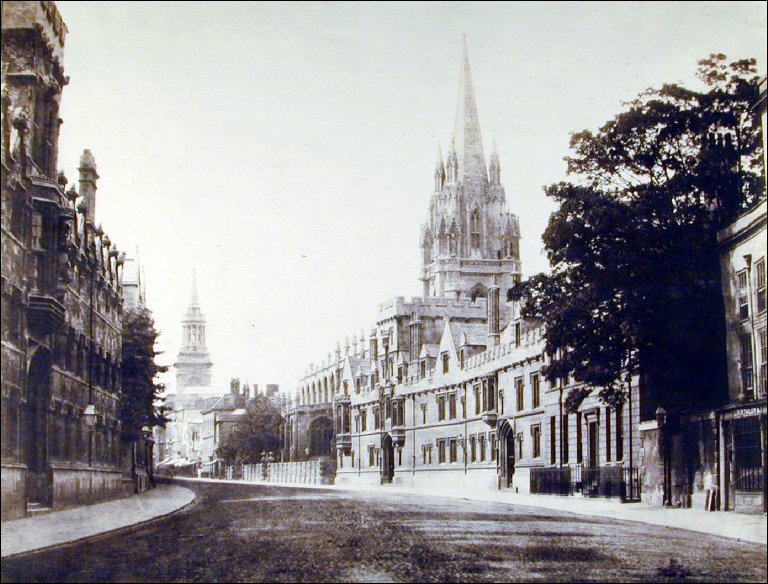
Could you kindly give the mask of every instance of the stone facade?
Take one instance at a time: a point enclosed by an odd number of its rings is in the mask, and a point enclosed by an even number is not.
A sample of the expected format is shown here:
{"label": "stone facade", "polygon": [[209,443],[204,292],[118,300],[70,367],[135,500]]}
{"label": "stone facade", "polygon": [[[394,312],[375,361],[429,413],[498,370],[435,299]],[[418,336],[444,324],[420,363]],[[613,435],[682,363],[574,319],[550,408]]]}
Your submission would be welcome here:
{"label": "stone facade", "polygon": [[63,69],[63,53],[67,29],[53,2],[2,2],[2,519],[24,516],[30,506],[59,507],[111,497],[125,491],[120,466],[119,427],[117,409],[120,375],[123,259],[96,220],[97,167],[92,153],[85,149],[79,163],[79,191],[66,188],[67,180],[57,167],[60,98],[67,81]]}

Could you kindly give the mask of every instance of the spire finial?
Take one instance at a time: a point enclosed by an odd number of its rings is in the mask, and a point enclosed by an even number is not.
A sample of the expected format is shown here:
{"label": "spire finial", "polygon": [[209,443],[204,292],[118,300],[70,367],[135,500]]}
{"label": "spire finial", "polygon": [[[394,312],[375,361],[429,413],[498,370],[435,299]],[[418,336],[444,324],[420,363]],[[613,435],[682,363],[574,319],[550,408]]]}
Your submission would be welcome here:
{"label": "spire finial", "polygon": [[482,141],[467,49],[466,35],[463,35],[463,58],[461,68],[455,126],[452,142],[452,149],[455,149],[458,158],[459,180],[482,184],[487,178]]}
{"label": "spire finial", "polygon": [[197,287],[196,272],[196,267],[193,267],[192,284],[192,292],[190,306],[199,306],[199,300]]}

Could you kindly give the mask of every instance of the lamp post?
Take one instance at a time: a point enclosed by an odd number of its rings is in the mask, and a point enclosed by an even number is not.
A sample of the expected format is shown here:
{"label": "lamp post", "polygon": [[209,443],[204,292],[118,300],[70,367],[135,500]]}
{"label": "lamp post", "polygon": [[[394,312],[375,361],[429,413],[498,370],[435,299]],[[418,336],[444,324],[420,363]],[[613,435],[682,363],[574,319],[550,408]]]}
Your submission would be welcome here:
{"label": "lamp post", "polygon": [[144,440],[144,453],[148,484],[147,487],[153,486],[152,457],[152,431],[148,425],[144,425],[140,430]]}
{"label": "lamp post", "polygon": [[660,405],[655,412],[658,427],[659,437],[659,448],[662,458],[663,479],[662,483],[663,489],[663,505],[667,506],[671,506],[671,495],[669,485],[669,441],[666,435],[665,427],[667,419],[667,411]]}

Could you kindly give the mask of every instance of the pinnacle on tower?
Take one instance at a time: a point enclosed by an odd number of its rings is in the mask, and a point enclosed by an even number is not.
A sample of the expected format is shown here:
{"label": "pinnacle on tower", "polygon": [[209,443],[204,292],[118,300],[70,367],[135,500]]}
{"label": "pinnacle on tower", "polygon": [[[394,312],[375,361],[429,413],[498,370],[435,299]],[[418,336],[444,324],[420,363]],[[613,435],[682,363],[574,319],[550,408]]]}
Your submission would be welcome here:
{"label": "pinnacle on tower", "polygon": [[199,300],[197,287],[196,274],[196,269],[197,268],[193,267],[192,288],[190,307],[199,307]]}
{"label": "pinnacle on tower", "polygon": [[465,37],[463,51],[463,60],[461,69],[456,117],[453,140],[458,161],[459,181],[482,184],[487,180],[485,161],[475,97],[472,82],[466,42]]}

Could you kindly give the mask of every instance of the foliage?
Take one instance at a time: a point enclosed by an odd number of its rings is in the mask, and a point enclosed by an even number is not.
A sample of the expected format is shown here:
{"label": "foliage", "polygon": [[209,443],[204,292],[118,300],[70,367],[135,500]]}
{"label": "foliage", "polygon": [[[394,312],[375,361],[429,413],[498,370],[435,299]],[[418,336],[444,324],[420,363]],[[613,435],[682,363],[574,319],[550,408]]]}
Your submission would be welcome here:
{"label": "foliage", "polygon": [[235,424],[233,431],[225,437],[217,452],[218,457],[229,464],[237,462],[248,463],[255,463],[261,461],[262,452],[275,452],[280,448],[279,429],[281,421],[281,411],[270,399],[263,395],[258,395],[247,404],[245,413]]}
{"label": "foliage", "polygon": [[[641,373],[656,402],[675,412],[701,400],[702,388],[725,388],[724,319],[716,231],[761,195],[762,155],[759,124],[750,109],[757,95],[755,60],[743,60],[728,64],[722,54],[699,62],[699,76],[709,89],[700,93],[673,84],[645,91],[622,112],[595,132],[586,130],[571,135],[572,155],[566,158],[571,182],[556,183],[544,189],[560,206],[551,216],[543,238],[553,270],[551,274],[540,274],[515,287],[512,297],[525,300],[523,316],[543,319],[546,329],[546,350],[553,358],[545,373],[551,381],[571,374],[589,388],[600,388],[601,399],[614,406],[624,402],[628,378]],[[590,390],[580,389],[568,396],[567,407],[575,410]]]}
{"label": "foliage", "polygon": [[164,425],[167,420],[164,408],[157,404],[163,400],[159,396],[165,385],[156,382],[156,375],[167,371],[168,367],[158,365],[155,360],[159,353],[155,351],[155,343],[159,333],[156,331],[151,312],[142,306],[135,309],[125,311],[123,319],[123,331],[121,373],[120,419],[123,437],[128,441],[136,441],[140,436],[142,426]]}

